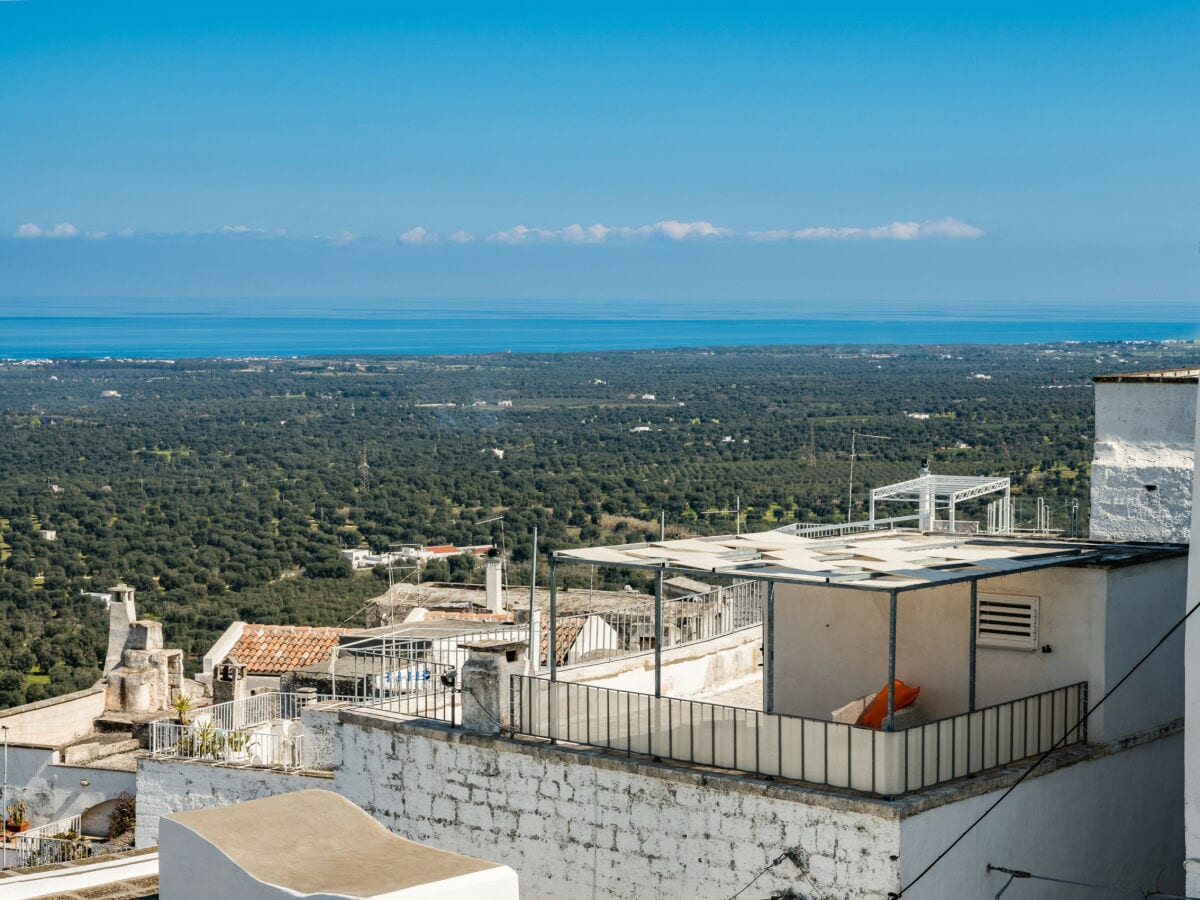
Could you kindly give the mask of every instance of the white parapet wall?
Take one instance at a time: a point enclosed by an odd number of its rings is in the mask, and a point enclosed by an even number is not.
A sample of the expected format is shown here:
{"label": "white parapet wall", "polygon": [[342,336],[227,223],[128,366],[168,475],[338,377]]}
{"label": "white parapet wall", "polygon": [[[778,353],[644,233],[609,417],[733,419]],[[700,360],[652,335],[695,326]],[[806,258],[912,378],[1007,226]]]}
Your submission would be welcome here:
{"label": "white parapet wall", "polygon": [[91,688],[11,708],[0,712],[0,725],[6,726],[8,740],[12,743],[25,743],[43,745],[62,745],[70,743],[92,731],[95,719],[103,715],[105,710],[105,686],[99,685]]}
{"label": "white parapet wall", "polygon": [[319,775],[290,773],[266,769],[226,767],[184,760],[144,758],[139,763],[136,779],[137,819],[135,845],[140,848],[157,845],[160,816],[191,809],[209,808],[311,788],[330,789],[330,779]]}
{"label": "white parapet wall", "polygon": [[1194,465],[1197,388],[1195,381],[1134,380],[1130,381],[1097,381],[1095,388],[1095,441],[1091,475],[1091,538],[1104,540],[1188,543],[1190,530],[1192,498],[1192,473]]}
{"label": "white parapet wall", "polygon": [[789,887],[827,897],[883,897],[898,885],[898,816],[894,807],[808,789],[528,743],[464,734],[450,729],[401,723],[347,710],[342,716],[340,765],[335,773],[334,789],[402,837],[510,866],[520,875],[522,900],[592,896],[618,898],[687,897],[696,900],[725,900],[786,851],[798,847],[805,870],[786,860],[762,876],[747,897],[765,897]]}
{"label": "white parapet wall", "polygon": [[[664,649],[661,655],[663,695],[686,698],[708,694],[745,681],[761,673],[762,626],[753,626],[711,639]],[[649,652],[598,663],[573,666],[560,670],[560,679],[593,686],[652,693],[654,689],[654,652]]]}

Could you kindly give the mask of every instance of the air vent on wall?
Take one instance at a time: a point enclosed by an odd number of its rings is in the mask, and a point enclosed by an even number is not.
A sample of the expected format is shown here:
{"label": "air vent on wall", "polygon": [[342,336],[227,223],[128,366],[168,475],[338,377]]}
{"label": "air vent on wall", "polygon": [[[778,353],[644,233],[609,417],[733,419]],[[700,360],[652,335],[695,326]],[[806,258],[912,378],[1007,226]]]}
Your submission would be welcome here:
{"label": "air vent on wall", "polygon": [[978,597],[977,646],[1032,651],[1038,648],[1038,597],[1028,596],[980,593]]}

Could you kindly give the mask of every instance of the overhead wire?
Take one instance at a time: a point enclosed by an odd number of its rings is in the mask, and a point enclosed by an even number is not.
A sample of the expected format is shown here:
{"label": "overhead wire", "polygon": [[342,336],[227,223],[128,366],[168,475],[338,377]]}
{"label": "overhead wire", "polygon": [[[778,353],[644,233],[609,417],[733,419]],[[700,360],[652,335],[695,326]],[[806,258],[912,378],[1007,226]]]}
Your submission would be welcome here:
{"label": "overhead wire", "polygon": [[898,891],[889,893],[888,897],[897,900],[920,881],[952,851],[972,831],[1014,791],[1036,769],[1084,725],[1094,712],[1134,674],[1200,607],[1198,601],[1170,628],[1138,662],[1083,715],[1078,723],[1070,729],[1031,765],[991,804],[936,857],[918,874]]}
{"label": "overhead wire", "polygon": [[988,864],[987,870],[1008,874],[1010,877],[996,894],[997,900],[1005,893],[1015,879],[1029,879],[1109,891],[1124,891],[1137,894],[1144,900],[1151,898],[1162,898],[1162,900],[1200,900],[1200,897],[1160,892],[1156,890],[1148,891],[1136,885],[1124,884],[1106,884],[1038,874],[1026,871]]}

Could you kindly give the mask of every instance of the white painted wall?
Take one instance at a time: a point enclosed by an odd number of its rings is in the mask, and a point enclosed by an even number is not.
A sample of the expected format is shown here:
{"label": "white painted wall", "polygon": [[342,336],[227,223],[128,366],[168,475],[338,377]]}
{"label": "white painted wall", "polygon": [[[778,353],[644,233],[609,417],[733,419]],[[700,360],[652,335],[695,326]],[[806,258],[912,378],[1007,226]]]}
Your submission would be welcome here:
{"label": "white painted wall", "polygon": [[[1148,652],[1185,611],[1188,558],[1177,557],[1153,563],[1112,569],[1108,575],[1108,601],[1105,624],[1106,644],[1102,690],[1106,693]],[[1184,634],[1181,628],[1091,717],[1088,733],[1095,739],[1106,740],[1147,730],[1182,717],[1184,713],[1183,657]],[[1093,706],[1103,694],[1092,693],[1089,699]]]}
{"label": "white painted wall", "polygon": [[[1200,895],[1200,612],[1190,618],[1186,624],[1185,651],[1185,738],[1187,763],[1184,782],[1186,851],[1187,857],[1187,895]],[[1187,609],[1191,610],[1200,604],[1200,552],[1190,552],[1189,559]],[[1192,534],[1200,534],[1200,466],[1193,471]],[[1195,447],[1200,454],[1200,395],[1197,396]]]}
{"label": "white painted wall", "polygon": [[[852,699],[886,687],[888,664],[889,599],[888,594],[832,588],[777,584],[775,589],[774,708],[779,713],[823,718]],[[1102,665],[1105,574],[1101,569],[1052,569],[988,579],[980,591],[1040,596],[1039,644],[1051,644],[1051,653],[979,647],[977,657],[977,708],[1089,679],[1093,662]],[[970,589],[965,583],[898,595],[896,677],[921,689],[920,701],[928,719],[957,714],[967,710],[970,625]]]}
{"label": "white painted wall", "polygon": [[307,774],[295,774],[262,769],[239,769],[178,760],[143,758],[139,762],[136,781],[137,817],[135,844],[138,848],[157,845],[160,816],[184,810],[218,806],[310,788],[329,789],[330,778]]}
{"label": "white painted wall", "polygon": [[[1187,543],[1190,526],[1195,439],[1197,384],[1139,381],[1119,383],[1100,382],[1095,385],[1095,424],[1096,438],[1091,474],[1091,537],[1095,539]],[[1156,489],[1148,492],[1146,485],[1154,485]]]}
{"label": "white painted wall", "polygon": [[[762,626],[756,626],[707,641],[664,649],[661,655],[663,696],[689,698],[719,690],[758,674],[762,639]],[[560,671],[560,680],[644,693],[654,693],[654,653],[649,653],[588,665],[576,666]]]}
{"label": "white painted wall", "polygon": [[[1040,596],[1038,644],[1051,647],[1050,653],[980,647],[977,651],[976,708],[1087,680],[1092,703],[1129,668],[1178,617],[1182,607],[1186,566],[1182,556],[1118,568],[1060,567],[993,578],[980,583],[980,592]],[[847,701],[887,686],[888,595],[832,588],[777,584],[775,591],[774,708],[778,713],[824,718]],[[898,595],[896,677],[921,689],[920,702],[927,718],[939,718],[967,711],[970,623],[970,589],[965,583]],[[1095,740],[1108,740],[1172,721],[1182,715],[1180,647],[1166,648],[1089,722],[1089,736]]]}
{"label": "white painted wall", "polygon": [[618,632],[599,615],[591,615],[586,618],[584,625],[568,652],[566,663],[572,665],[581,662],[584,656],[601,651],[615,651],[620,649],[621,644]]}
{"label": "white painted wall", "polygon": [[102,684],[92,688],[8,709],[0,713],[0,724],[8,727],[9,742],[49,745],[67,744],[91,732],[95,719],[103,715],[105,707],[105,689]]}
{"label": "white painted wall", "polygon": [[[1178,734],[1025,781],[915,887],[903,896],[915,900],[955,897],[992,898],[1002,888],[1007,876],[985,871],[988,863],[1044,875],[1103,884],[1131,884],[1175,894],[1183,887],[1182,799],[1178,788],[1183,768],[1183,736]],[[997,791],[905,818],[900,825],[901,872],[906,885],[999,796]],[[1031,880],[1018,880],[1005,895],[1006,900],[1071,900],[1109,896],[1091,889]]]}
{"label": "white painted wall", "polygon": [[135,773],[87,767],[57,765],[58,751],[51,747],[10,744],[8,750],[8,774],[10,802],[18,798],[25,800],[29,808],[31,825],[35,826],[82,813],[96,805],[117,797],[122,791],[135,792]]}
{"label": "white painted wall", "polygon": [[[256,878],[228,857],[221,849],[180,823],[165,817],[160,823],[159,842],[159,889],[163,896],[176,900],[211,900],[215,897],[243,900],[285,900],[299,896],[296,891]],[[518,885],[515,873],[504,867],[498,867],[409,888],[372,894],[368,900],[518,900]],[[319,892],[302,895],[309,900],[346,900],[347,895]]]}
{"label": "white painted wall", "polygon": [[242,635],[247,623],[240,621],[236,621],[231,623],[203,657],[202,674],[205,678],[202,683],[206,683],[211,686],[213,673],[216,666],[223,662]]}

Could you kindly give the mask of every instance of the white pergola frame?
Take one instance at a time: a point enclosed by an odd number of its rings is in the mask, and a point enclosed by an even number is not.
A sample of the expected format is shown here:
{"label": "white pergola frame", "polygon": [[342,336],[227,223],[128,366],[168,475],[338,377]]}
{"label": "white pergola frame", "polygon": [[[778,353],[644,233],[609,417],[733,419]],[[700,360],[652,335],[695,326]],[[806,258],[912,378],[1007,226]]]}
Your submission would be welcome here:
{"label": "white pergola frame", "polygon": [[1000,531],[1008,531],[1010,526],[1009,515],[1011,496],[1011,478],[998,478],[927,474],[905,481],[872,489],[870,493],[869,524],[873,529],[876,521],[876,503],[882,501],[915,503],[922,509],[920,526],[922,530],[931,530],[938,509],[948,509],[949,532],[955,533],[956,509],[958,503],[990,494],[1003,492],[1004,503]]}

